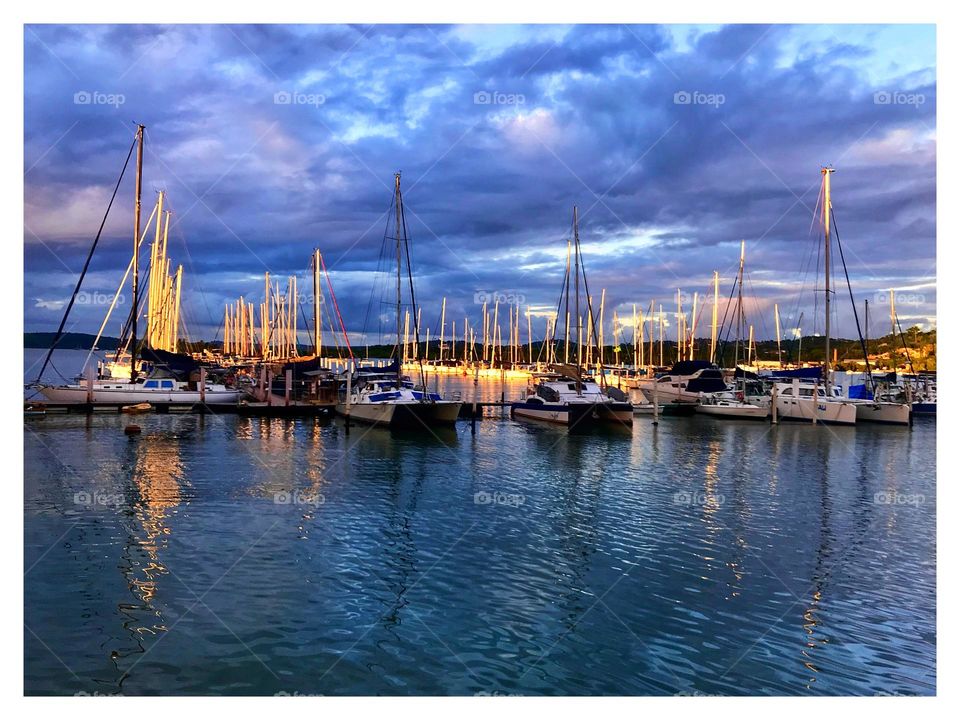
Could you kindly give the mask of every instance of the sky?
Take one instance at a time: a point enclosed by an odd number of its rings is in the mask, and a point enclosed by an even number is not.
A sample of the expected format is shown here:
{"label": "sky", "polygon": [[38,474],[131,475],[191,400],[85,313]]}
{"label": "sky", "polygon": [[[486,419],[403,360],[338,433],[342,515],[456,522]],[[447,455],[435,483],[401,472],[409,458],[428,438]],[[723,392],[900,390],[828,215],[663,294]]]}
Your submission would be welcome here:
{"label": "sky", "polygon": [[[164,189],[171,214],[169,255],[184,266],[183,313],[191,339],[220,339],[224,304],[241,296],[259,305],[265,271],[307,287],[312,248],[320,248],[352,340],[377,342],[395,323],[381,261],[395,172],[401,172],[416,287],[424,324],[436,335],[445,296],[448,322],[478,321],[483,299],[519,302],[539,338],[560,293],[574,205],[593,300],[605,289],[605,321],[663,305],[668,338],[675,335],[678,288],[688,317],[698,294],[698,336],[707,335],[714,270],[720,273],[721,318],[745,242],[745,311],[758,339],[775,338],[774,304],[778,304],[784,336],[799,326],[805,335],[823,331],[822,232],[816,217],[822,165],[832,165],[833,207],[858,312],[870,301],[870,337],[890,332],[888,293],[893,288],[902,327],[936,325],[936,35],[934,26],[603,26],[399,26],[94,26],[31,25],[24,29],[24,326],[27,331],[55,331],[111,196],[138,122],[146,125],[143,200],[145,218]],[[133,171],[127,171],[67,330],[96,333],[131,257],[133,229]],[[841,267],[835,256],[834,336],[856,337],[854,315]],[[129,286],[104,332],[117,336]]]}

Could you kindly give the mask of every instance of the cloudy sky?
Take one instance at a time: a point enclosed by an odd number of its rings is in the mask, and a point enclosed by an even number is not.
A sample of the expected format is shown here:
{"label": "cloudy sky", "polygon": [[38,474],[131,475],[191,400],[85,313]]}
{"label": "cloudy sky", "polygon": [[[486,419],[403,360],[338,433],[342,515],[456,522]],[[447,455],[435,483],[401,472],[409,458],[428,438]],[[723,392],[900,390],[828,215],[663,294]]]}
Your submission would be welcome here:
{"label": "cloudy sky", "polygon": [[[143,203],[148,215],[158,190],[166,190],[171,209],[171,255],[184,265],[184,310],[192,338],[219,338],[224,303],[241,296],[260,303],[266,269],[276,278],[296,274],[304,285],[313,247],[321,248],[350,331],[376,333],[391,322],[377,275],[395,172],[401,170],[423,322],[437,330],[441,297],[447,297],[448,319],[478,318],[483,297],[512,296],[538,312],[557,303],[574,204],[580,208],[580,233],[592,293],[606,289],[607,318],[655,303],[674,313],[678,287],[689,312],[694,293],[711,293],[713,270],[720,271],[722,297],[734,279],[741,240],[746,241],[748,316],[759,337],[774,337],[773,303],[778,302],[785,329],[801,321],[805,335],[822,329],[822,294],[815,300],[820,231],[814,224],[821,165],[834,165],[833,202],[857,304],[879,304],[893,287],[903,324],[935,325],[936,83],[933,26],[750,26],[28,26],[25,30],[24,322],[26,330],[55,330],[131,144],[135,121],[147,125]],[[95,333],[131,255],[133,173],[125,177],[70,328]],[[839,335],[855,334],[846,286],[837,285]],[[888,309],[872,313],[871,336],[889,330]],[[106,331],[117,335],[119,316]]]}

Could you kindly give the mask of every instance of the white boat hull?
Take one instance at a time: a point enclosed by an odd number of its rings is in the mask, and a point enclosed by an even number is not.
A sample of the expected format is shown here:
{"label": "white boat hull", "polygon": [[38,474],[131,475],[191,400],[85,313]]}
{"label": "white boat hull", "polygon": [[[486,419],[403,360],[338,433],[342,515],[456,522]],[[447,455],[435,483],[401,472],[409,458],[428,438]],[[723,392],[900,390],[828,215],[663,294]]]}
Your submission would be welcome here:
{"label": "white boat hull", "polygon": [[778,420],[793,420],[813,422],[815,418],[817,423],[830,424],[855,425],[857,419],[857,410],[854,404],[847,402],[800,397],[787,397],[779,396],[775,400]]}
{"label": "white boat hull", "polygon": [[904,403],[889,403],[883,402],[877,403],[865,402],[856,404],[856,416],[857,422],[871,422],[907,425],[911,424],[911,406]]}
{"label": "white boat hull", "polygon": [[352,421],[402,428],[417,429],[425,426],[454,425],[459,416],[462,403],[449,401],[438,401],[434,402],[385,403],[337,403],[337,414],[350,417]]}
{"label": "white boat hull", "polygon": [[78,386],[64,386],[60,387],[46,386],[39,389],[49,403],[59,405],[134,405],[147,402],[153,405],[230,404],[238,402],[243,393],[238,390],[207,390],[203,394],[198,390],[156,390],[124,388],[96,388],[91,390]]}
{"label": "white boat hull", "polygon": [[[689,392],[681,388],[676,388],[671,386],[667,383],[660,383],[660,387],[656,389],[657,402],[662,405],[670,402],[693,403],[699,402],[700,398],[700,392]],[[648,403],[653,403],[655,394],[652,383],[648,384],[640,383],[639,388]]]}
{"label": "white boat hull", "polygon": [[533,402],[514,403],[511,409],[514,417],[532,419],[574,427],[581,427],[585,428],[602,424],[620,424],[628,426],[633,424],[633,407],[628,403],[573,403],[559,404],[544,403],[539,406]]}
{"label": "white boat hull", "polygon": [[747,404],[701,404],[696,409],[697,413],[719,418],[730,419],[765,420],[770,416],[770,408],[767,406],[759,406]]}

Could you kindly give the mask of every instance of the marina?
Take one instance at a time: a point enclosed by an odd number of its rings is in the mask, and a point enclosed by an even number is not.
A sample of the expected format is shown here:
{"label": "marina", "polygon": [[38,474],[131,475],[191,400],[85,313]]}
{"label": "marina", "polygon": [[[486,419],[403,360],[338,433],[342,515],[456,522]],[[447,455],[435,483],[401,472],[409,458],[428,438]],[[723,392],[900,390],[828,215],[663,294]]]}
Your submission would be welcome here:
{"label": "marina", "polygon": [[[12,526],[23,557],[21,694],[27,698],[124,697],[133,711],[161,696],[179,696],[187,717],[211,712],[192,697],[297,698],[307,712],[395,709],[363,698],[406,697],[450,715],[452,696],[475,714],[527,715],[549,697],[590,698],[586,713],[634,717],[668,698],[730,697],[729,714],[764,696],[763,717],[808,698],[877,698],[869,713],[903,713],[881,697],[920,697],[925,710],[949,687],[940,658],[952,652],[943,540],[937,467],[952,415],[938,412],[938,378],[951,383],[949,336],[938,351],[938,283],[951,275],[937,264],[938,176],[952,165],[937,158],[937,25],[878,24],[625,24],[591,8],[581,23],[423,23],[419,14],[397,7],[390,22],[309,25],[216,21],[149,23],[23,25],[23,187],[22,396],[12,411],[22,443],[22,502]],[[582,720],[584,706],[566,701],[560,716]]]}

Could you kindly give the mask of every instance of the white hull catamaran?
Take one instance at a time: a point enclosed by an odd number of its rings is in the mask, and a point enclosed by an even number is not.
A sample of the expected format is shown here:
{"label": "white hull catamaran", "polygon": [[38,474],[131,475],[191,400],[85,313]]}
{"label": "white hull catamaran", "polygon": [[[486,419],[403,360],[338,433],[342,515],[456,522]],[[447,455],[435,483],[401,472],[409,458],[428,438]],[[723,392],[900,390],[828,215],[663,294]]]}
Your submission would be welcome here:
{"label": "white hull catamaran", "polygon": [[[438,394],[427,392],[422,358],[419,358],[420,384],[416,385],[403,374],[402,353],[403,344],[402,329],[402,299],[403,258],[406,257],[412,313],[416,316],[416,305],[400,183],[400,172],[395,174],[394,208],[395,212],[396,282],[396,303],[397,331],[394,366],[387,371],[383,369],[369,369],[348,367],[346,391],[337,405],[337,412],[351,420],[409,430],[420,431],[436,426],[452,426],[457,420],[462,405],[461,401],[445,400]],[[419,328],[415,328],[417,348],[419,346]]]}
{"label": "white hull catamaran", "polygon": [[619,401],[603,393],[599,385],[591,379],[580,379],[567,367],[565,371],[541,376],[534,385],[529,388],[527,396],[523,401],[511,404],[511,413],[516,418],[527,418],[583,429],[609,423],[618,423],[629,427],[633,420],[633,406],[628,401]]}
{"label": "white hull catamaran", "polygon": [[[598,323],[594,321],[591,301],[581,254],[578,225],[578,209],[574,206],[572,244],[568,241],[567,265],[558,307],[565,307],[561,317],[570,318],[570,292],[571,258],[573,262],[574,294],[573,316],[576,320],[577,349],[574,355],[577,363],[557,366],[555,372],[542,375],[528,389],[524,400],[511,404],[511,417],[538,420],[564,425],[571,430],[583,430],[594,427],[613,424],[629,427],[633,422],[633,407],[624,391],[607,386],[602,362],[599,367],[599,383],[583,376],[581,361],[581,347],[582,329],[580,311],[580,281],[583,280],[589,318],[588,333],[597,347],[601,346],[596,330]],[[557,337],[567,336],[572,328],[565,328],[565,332]]]}

